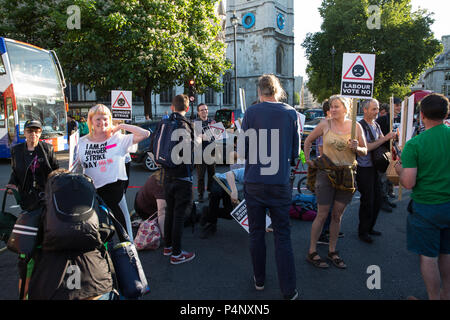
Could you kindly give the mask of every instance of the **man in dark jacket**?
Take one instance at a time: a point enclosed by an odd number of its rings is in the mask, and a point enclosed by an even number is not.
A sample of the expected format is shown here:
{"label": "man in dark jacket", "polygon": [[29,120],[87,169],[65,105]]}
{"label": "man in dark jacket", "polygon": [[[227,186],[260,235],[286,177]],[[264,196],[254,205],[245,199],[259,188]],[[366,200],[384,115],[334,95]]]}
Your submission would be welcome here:
{"label": "man in dark jacket", "polygon": [[[170,264],[178,264],[190,261],[195,257],[195,253],[183,251],[181,245],[182,232],[184,227],[184,217],[191,212],[193,203],[193,194],[192,189],[193,177],[192,173],[193,167],[193,158],[191,153],[190,162],[188,163],[183,162],[175,167],[164,167],[164,187],[165,197],[167,205],[166,210],[166,216],[164,226],[164,231],[165,247],[163,253],[166,256],[170,256]],[[193,151],[193,128],[185,116],[189,108],[189,98],[185,95],[181,94],[174,97],[171,108],[173,112],[168,119],[177,121],[177,127],[186,130],[186,137],[180,137],[180,143],[185,142],[183,138],[190,139],[191,152]]]}
{"label": "man in dark jacket", "polygon": [[[203,195],[205,190],[205,172],[207,172],[208,179],[207,180],[207,191],[210,191],[213,181],[213,177],[215,173],[215,163],[211,164],[207,164],[202,160],[202,164],[196,164],[197,175],[198,185],[198,199],[200,203],[204,201]],[[208,130],[208,126],[214,122],[214,120],[208,119],[208,105],[202,103],[197,106],[198,121],[199,119],[202,123],[202,131]],[[202,151],[211,143],[206,136],[204,137],[202,143]]]}

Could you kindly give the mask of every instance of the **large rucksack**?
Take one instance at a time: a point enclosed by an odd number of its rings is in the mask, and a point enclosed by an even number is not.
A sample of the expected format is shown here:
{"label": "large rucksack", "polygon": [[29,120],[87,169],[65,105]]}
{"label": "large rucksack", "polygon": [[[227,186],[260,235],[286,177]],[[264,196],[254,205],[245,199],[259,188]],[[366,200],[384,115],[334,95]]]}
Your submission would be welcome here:
{"label": "large rucksack", "polygon": [[101,246],[103,242],[101,238],[100,231],[102,224],[97,213],[101,212],[99,206],[101,200],[97,194],[91,179],[83,174],[73,173],[64,173],[52,177],[48,182],[46,188],[46,210],[43,223],[43,241],[42,246],[44,250],[55,251],[61,250],[90,251]]}
{"label": "large rucksack", "polygon": [[155,162],[167,168],[173,168],[178,165],[173,162],[172,155],[172,150],[179,142],[178,140],[172,141],[172,135],[175,130],[182,128],[181,121],[185,122],[190,126],[189,122],[183,119],[176,119],[173,113],[168,119],[163,119],[158,125],[157,129],[151,134],[150,141],[150,147],[149,151],[154,155]]}

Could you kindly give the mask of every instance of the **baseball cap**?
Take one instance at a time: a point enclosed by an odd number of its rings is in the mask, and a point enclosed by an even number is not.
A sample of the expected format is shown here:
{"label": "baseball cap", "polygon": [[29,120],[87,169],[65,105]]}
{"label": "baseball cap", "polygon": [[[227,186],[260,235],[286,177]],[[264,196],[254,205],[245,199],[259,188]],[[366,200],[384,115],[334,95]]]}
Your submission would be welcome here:
{"label": "baseball cap", "polygon": [[40,121],[38,120],[27,120],[25,123],[24,127],[25,129],[28,128],[32,127],[35,128],[41,128],[42,130],[42,125]]}

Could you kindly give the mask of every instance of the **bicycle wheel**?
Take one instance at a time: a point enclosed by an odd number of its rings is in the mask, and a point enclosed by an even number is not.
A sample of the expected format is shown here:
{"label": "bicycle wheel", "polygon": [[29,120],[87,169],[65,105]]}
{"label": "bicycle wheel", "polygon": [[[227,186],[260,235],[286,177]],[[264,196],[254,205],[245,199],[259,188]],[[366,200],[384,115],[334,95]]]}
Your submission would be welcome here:
{"label": "bicycle wheel", "polygon": [[307,176],[303,176],[298,182],[297,185],[297,189],[298,193],[302,194],[313,194],[307,187]]}

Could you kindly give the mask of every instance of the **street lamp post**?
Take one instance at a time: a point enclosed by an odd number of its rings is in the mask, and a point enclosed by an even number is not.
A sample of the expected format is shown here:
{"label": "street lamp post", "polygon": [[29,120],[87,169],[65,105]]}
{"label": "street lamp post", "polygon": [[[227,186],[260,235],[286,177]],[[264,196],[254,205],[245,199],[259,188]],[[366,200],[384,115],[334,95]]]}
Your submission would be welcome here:
{"label": "street lamp post", "polygon": [[235,111],[237,108],[237,87],[238,89],[237,80],[237,31],[238,19],[235,14],[235,10],[233,13],[233,15],[230,19],[230,21],[234,29],[234,63],[235,83]]}
{"label": "street lamp post", "polygon": [[336,51],[334,45],[333,45],[331,50],[330,52],[332,56],[332,70],[331,74],[332,80],[332,93],[333,95],[334,85],[334,57],[336,53]]}

